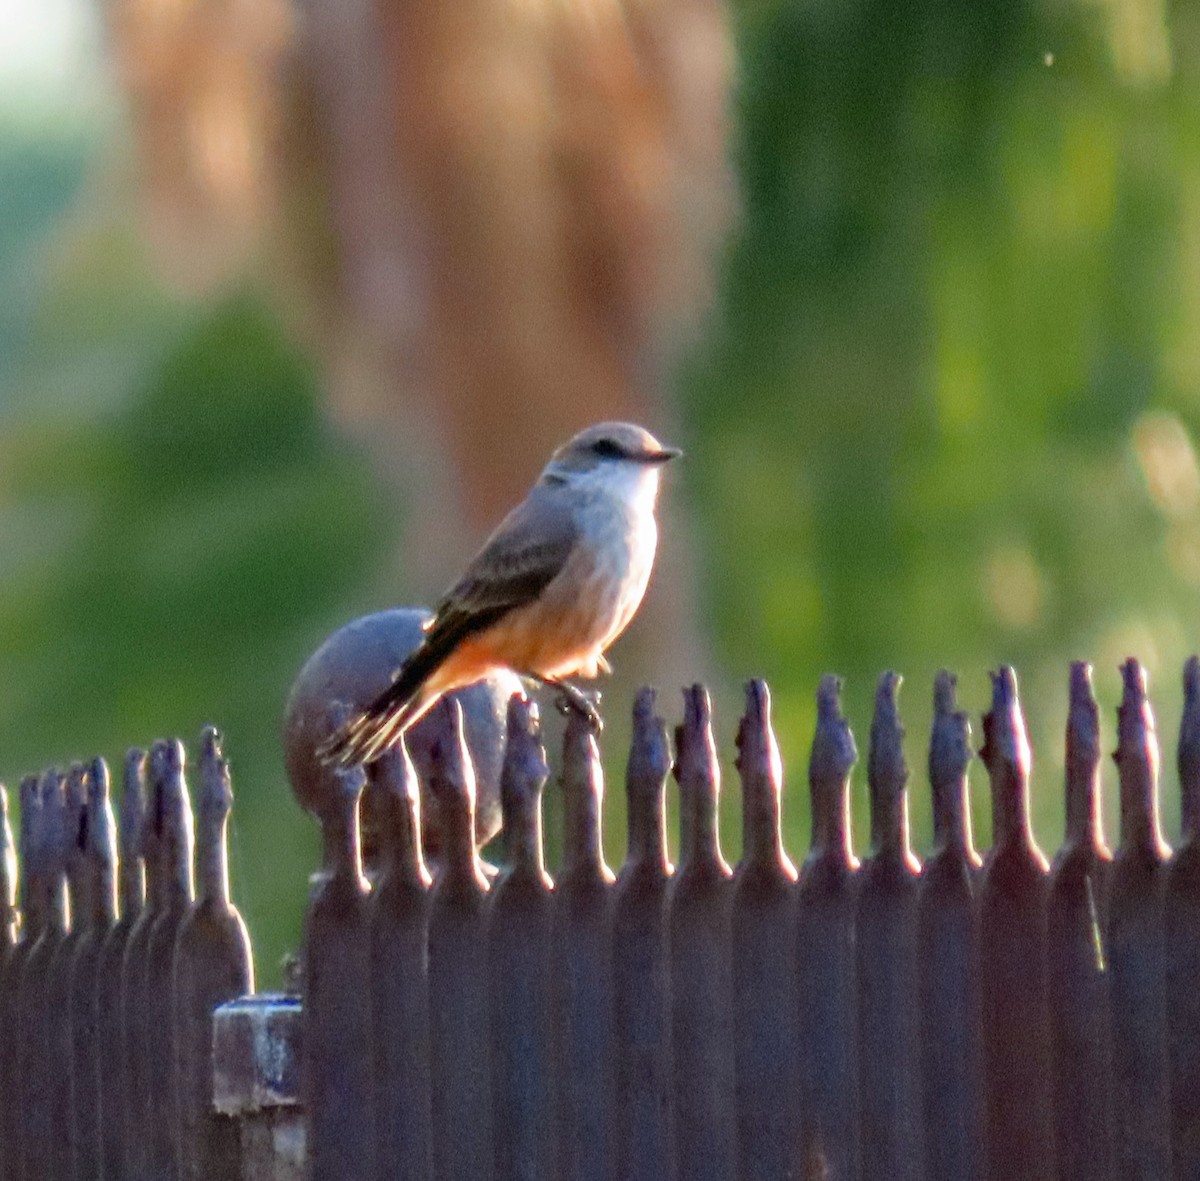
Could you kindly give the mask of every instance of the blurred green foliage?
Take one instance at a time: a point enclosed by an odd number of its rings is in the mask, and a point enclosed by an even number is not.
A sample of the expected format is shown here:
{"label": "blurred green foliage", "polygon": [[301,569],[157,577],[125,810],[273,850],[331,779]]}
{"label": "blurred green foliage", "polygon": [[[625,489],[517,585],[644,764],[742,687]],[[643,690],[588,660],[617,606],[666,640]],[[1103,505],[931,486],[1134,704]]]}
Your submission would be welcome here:
{"label": "blurred green foliage", "polygon": [[[976,722],[989,697],[985,670],[1007,661],[1019,668],[1037,756],[1035,796],[1044,845],[1057,843],[1067,660],[1093,659],[1111,747],[1119,659],[1136,653],[1151,669],[1169,767],[1184,656],[1200,646],[1200,473],[1192,446],[1200,410],[1200,10],[1145,0],[971,4],[928,1],[741,0],[738,120],[744,219],[723,260],[720,305],[679,375],[689,455],[680,488],[698,515],[706,600],[719,653],[730,675],[770,678],[789,777],[789,849],[799,857],[807,837],[801,796],[817,678],[830,669],[846,676],[846,709],[865,749],[874,680],[885,666],[903,671],[919,848],[928,830],[923,758],[933,673],[942,665],[962,673],[961,700]],[[366,464],[324,425],[312,364],[249,293],[201,309],[167,298],[142,269],[130,229],[80,216],[88,142],[0,134],[0,779],[99,749],[118,761],[123,744],[221,724],[235,775],[233,877],[268,983],[297,935],[316,832],[293,804],[283,774],[277,736],[287,685],[307,654],[334,625],[381,603],[370,581],[401,524]],[[973,772],[981,843],[988,841],[983,775]],[[732,794],[727,851],[739,849]],[[619,856],[619,822],[609,824],[610,853]],[[726,758],[734,719],[719,719]]]}
{"label": "blurred green foliage", "polygon": [[[990,696],[984,671],[1006,661],[1018,667],[1041,765],[1034,794],[1046,843],[1061,833],[1059,774],[1068,659],[1094,659],[1106,724],[1118,699],[1117,661],[1136,654],[1150,667],[1167,739],[1174,739],[1183,658],[1200,643],[1195,547],[1200,494],[1190,437],[1200,425],[1200,102],[1200,13],[1151,3],[819,3],[744,4],[739,156],[745,219],[727,258],[720,314],[682,379],[690,427],[688,475],[702,509],[715,630],[727,668],[770,677],[790,765],[802,768],[814,720],[813,687],[822,670],[845,675],[847,710],[864,744],[875,680],[885,666],[903,671],[911,764],[922,783],[933,673],[943,665],[962,673],[961,699],[977,721]],[[926,791],[913,797],[925,833]],[[976,791],[977,817],[986,815],[986,792]]]}

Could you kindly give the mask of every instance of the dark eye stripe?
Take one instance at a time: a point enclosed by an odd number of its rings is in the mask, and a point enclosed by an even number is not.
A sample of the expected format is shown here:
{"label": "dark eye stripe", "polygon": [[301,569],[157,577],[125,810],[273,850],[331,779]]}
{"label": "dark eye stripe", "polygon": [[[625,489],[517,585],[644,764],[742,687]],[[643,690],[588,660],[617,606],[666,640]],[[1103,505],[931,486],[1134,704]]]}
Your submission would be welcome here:
{"label": "dark eye stripe", "polygon": [[599,440],[593,444],[592,449],[594,453],[602,457],[609,458],[620,458],[624,456],[624,452],[617,443],[610,439],[605,438]]}

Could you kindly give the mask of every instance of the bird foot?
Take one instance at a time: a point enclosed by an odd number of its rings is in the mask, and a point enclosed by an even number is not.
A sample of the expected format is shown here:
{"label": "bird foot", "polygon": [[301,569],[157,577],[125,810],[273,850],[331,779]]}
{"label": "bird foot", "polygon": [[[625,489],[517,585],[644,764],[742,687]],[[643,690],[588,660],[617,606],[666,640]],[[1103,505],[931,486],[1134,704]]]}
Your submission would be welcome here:
{"label": "bird foot", "polygon": [[586,692],[566,681],[554,683],[557,690],[556,707],[563,716],[568,716],[572,713],[577,713],[585,719],[598,735],[603,729],[603,721],[598,708],[602,696],[598,691]]}

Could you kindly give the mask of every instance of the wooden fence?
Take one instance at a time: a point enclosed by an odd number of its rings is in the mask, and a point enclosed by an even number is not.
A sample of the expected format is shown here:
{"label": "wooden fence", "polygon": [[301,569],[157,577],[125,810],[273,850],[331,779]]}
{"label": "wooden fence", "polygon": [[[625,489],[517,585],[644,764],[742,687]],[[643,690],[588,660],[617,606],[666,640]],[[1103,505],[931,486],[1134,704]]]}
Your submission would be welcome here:
{"label": "wooden fence", "polygon": [[[897,677],[881,679],[866,761],[872,836],[860,862],[850,846],[849,804],[856,743],[840,711],[836,678],[823,680],[809,769],[813,843],[798,868],[781,840],[782,775],[765,684],[752,681],[736,738],[744,843],[735,869],[724,858],[718,830],[719,766],[706,691],[689,688],[673,747],[650,690],[638,694],[627,772],[628,853],[619,873],[606,866],[600,837],[604,785],[596,736],[580,717],[568,720],[561,762],[565,853],[552,881],[542,859],[541,796],[549,775],[535,710],[520,696],[510,702],[501,783],[504,852],[498,874],[480,860],[473,836],[474,774],[457,703],[441,704],[426,786],[441,822],[438,862],[424,861],[417,775],[403,749],[370,768],[327,775],[327,797],[304,796],[322,823],[324,860],[310,887],[300,1002],[254,995],[249,944],[230,897],[223,839],[231,791],[214,730],[201,738],[196,851],[181,744],[167,741],[126,760],[118,851],[103,761],[21,783],[20,886],[7,822],[0,829],[0,1181],[312,1178],[316,1181],[701,1181],[990,1178],[996,1181],[1200,1177],[1200,667],[1188,662],[1178,760],[1184,831],[1174,852],[1163,842],[1158,817],[1158,747],[1142,669],[1128,661],[1118,722],[1120,840],[1110,854],[1099,819],[1100,724],[1087,666],[1072,667],[1066,744],[1066,841],[1050,865],[1035,844],[1029,822],[1029,749],[1011,670],[996,674],[980,753],[990,781],[995,843],[982,860],[972,847],[968,802],[969,728],[948,675],[938,677],[929,758],[935,844],[922,865],[910,850]],[[358,809],[366,790],[379,827],[378,863],[363,873]],[[680,796],[679,866],[668,861],[665,793],[673,774]]]}

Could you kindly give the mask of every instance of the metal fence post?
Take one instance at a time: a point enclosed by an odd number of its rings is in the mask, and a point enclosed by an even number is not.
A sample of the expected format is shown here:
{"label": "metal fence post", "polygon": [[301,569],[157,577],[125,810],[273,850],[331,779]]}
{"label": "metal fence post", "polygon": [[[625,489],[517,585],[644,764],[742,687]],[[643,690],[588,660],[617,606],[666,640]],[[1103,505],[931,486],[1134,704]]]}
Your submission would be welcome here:
{"label": "metal fence post", "polygon": [[857,861],[850,844],[850,773],[858,758],[853,735],[841,712],[839,678],[823,676],[817,694],[817,722],[809,762],[812,827],[811,848],[801,867],[797,900],[796,960],[799,1024],[799,1104],[800,1178],[804,1181],[854,1181],[858,1176],[858,1072],[854,930]]}
{"label": "metal fence post", "polygon": [[494,1174],[490,1064],[487,1053],[490,990],[485,942],[488,884],[476,849],[474,837],[475,778],[465,741],[461,705],[446,697],[434,708],[439,732],[433,747],[430,789],[440,816],[441,861],[430,900],[429,933],[429,965],[432,1105],[434,1174],[438,1181],[490,1181]]}
{"label": "metal fence post", "polygon": [[42,930],[45,919],[45,906],[38,870],[38,851],[35,844],[40,838],[40,789],[37,775],[28,775],[20,782],[19,791],[21,813],[18,839],[20,938],[8,957],[0,987],[0,1032],[9,1048],[0,1061],[3,1065],[3,1094],[9,1098],[0,1108],[5,1147],[3,1155],[4,1181],[21,1181],[26,1127],[24,1093],[26,1077],[23,1073],[24,1031],[21,991],[26,961]]}
{"label": "metal fence post", "polygon": [[730,911],[732,874],[720,850],[718,815],[719,774],[708,692],[699,684],[684,691],[684,722],[676,731],[676,777],[681,793],[681,863],[673,881],[669,909],[674,1085],[678,1181],[726,1181],[736,1173],[736,1131],[732,1048]]}
{"label": "metal fence post", "polygon": [[670,1017],[667,953],[666,900],[673,870],[667,854],[665,787],[672,763],[665,723],[655,713],[655,690],[643,687],[637,694],[633,710],[633,730],[626,775],[628,839],[626,860],[618,875],[613,898],[613,1017],[616,1141],[616,1177],[621,1181],[662,1181],[674,1175],[671,1120]]}
{"label": "metal fence post", "polygon": [[376,811],[381,820],[383,867],[370,899],[371,977],[378,1181],[430,1181],[432,1170],[428,969],[428,914],[431,879],[422,852],[421,798],[416,773],[403,742],[371,766],[368,792],[376,797]]}
{"label": "metal fence post", "polygon": [[966,713],[956,711],[956,679],[946,671],[938,673],[934,688],[934,712],[928,766],[933,799],[934,847],[923,866],[917,889],[916,926],[925,1174],[929,1181],[981,1181],[984,1176],[979,1030],[979,970],[975,888],[981,862],[973,846],[969,798],[970,728]]}
{"label": "metal fence post", "polygon": [[764,681],[754,679],[746,687],[746,707],[737,732],[737,769],[740,775],[743,815],[743,856],[734,873],[731,909],[732,948],[732,1026],[738,1144],[738,1176],[745,1181],[766,1181],[791,1175],[800,1153],[796,1135],[798,1002],[795,989],[796,869],[783,849],[781,827],[783,770],[777,742],[771,726],[769,691]]}
{"label": "metal fence post", "polygon": [[52,1081],[47,1118],[52,1131],[44,1175],[57,1181],[70,1181],[72,1174],[72,1145],[74,1122],[71,1103],[72,1091],[72,1027],[70,974],[76,948],[89,917],[86,896],[86,853],[81,838],[85,837],[87,806],[86,768],[79,762],[70,765],[65,785],[65,803],[62,856],[66,874],[68,926],[47,966],[45,987],[47,1010],[50,1015],[47,1026],[48,1041],[47,1076]]}
{"label": "metal fence post", "polygon": [[226,834],[233,798],[228,766],[221,752],[219,734],[211,725],[202,731],[199,767],[200,784],[196,846],[198,893],[196,904],[182,921],[174,948],[173,968],[175,1056],[174,1067],[179,1109],[178,1132],[179,1181],[221,1181],[241,1176],[239,1131],[233,1121],[213,1112],[214,1040],[213,1012],[220,1004],[254,991],[252,951],[244,922],[231,902]]}
{"label": "metal fence post", "polygon": [[1168,867],[1164,913],[1165,943],[1165,983],[1170,1077],[1172,1158],[1177,1178],[1200,1178],[1200,989],[1195,985],[1200,978],[1200,660],[1195,655],[1187,661],[1183,675],[1185,697],[1177,753],[1181,798],[1182,838]]}
{"label": "metal fence post", "polygon": [[[213,1104],[218,1117],[234,1123],[239,1135],[241,1173],[228,1181],[307,1181],[311,1176],[307,1162],[305,1124],[300,1105],[301,1035],[301,1005],[295,997],[257,993],[219,1006],[213,1017]],[[227,1181],[224,1175],[213,1177],[213,1181]]]}
{"label": "metal fence post", "polygon": [[130,1120],[128,1082],[129,1049],[124,1021],[123,966],[126,947],[141,913],[145,890],[145,877],[140,847],[145,813],[144,783],[145,755],[141,750],[130,750],[125,759],[118,839],[119,918],[104,940],[97,969],[98,1053],[97,1095],[102,1173],[103,1181],[124,1181],[126,1175],[125,1130]]}
{"label": "metal fence post", "polygon": [[492,1079],[497,1181],[553,1180],[558,1174],[559,1157],[556,1116],[557,1087],[554,1072],[551,954],[553,885],[544,868],[541,819],[542,791],[549,772],[541,742],[537,707],[520,695],[512,696],[507,710],[507,743],[500,784],[506,864],[492,889],[487,932],[487,957],[491,998]]}
{"label": "metal fence post", "polygon": [[156,1034],[150,1010],[147,965],[149,943],[157,920],[164,911],[166,891],[161,832],[163,781],[165,775],[166,743],[158,740],[153,744],[147,757],[148,784],[143,821],[139,829],[139,848],[145,867],[146,890],[145,901],[127,941],[122,963],[121,984],[122,1037],[124,1045],[124,1077],[121,1090],[125,1108],[124,1143],[124,1176],[127,1181],[146,1181],[149,1176],[149,1137],[146,1102],[149,1086],[146,1076],[149,1067],[147,1047]]}
{"label": "metal fence post", "polygon": [[1051,1028],[1056,1161],[1059,1181],[1108,1181],[1112,1176],[1113,1113],[1111,1103],[1112,1064],[1108,972],[1103,941],[1107,878],[1111,856],[1104,842],[1100,811],[1100,744],[1099,711],[1092,690],[1090,665],[1073,663],[1070,676],[1070,703],[1066,733],[1066,820],[1064,841],[1051,866],[1047,901],[1047,973]]}
{"label": "metal fence post", "polygon": [[[312,877],[304,937],[304,976],[302,1089],[312,1181],[363,1181],[373,1175],[374,1134],[371,1103],[370,950],[367,903],[369,886],[363,876],[358,811],[365,778],[360,768],[322,770],[323,797],[301,800],[315,811],[322,830],[323,867]],[[335,727],[345,712],[337,709]]]}
{"label": "metal fence post", "polygon": [[993,809],[993,846],[985,860],[980,903],[981,995],[988,1168],[993,1181],[1050,1181],[1054,1176],[1050,1035],[1046,989],[1045,950],[1045,907],[1048,865],[1033,838],[1029,814],[1029,777],[1031,757],[1013,669],[1006,667],[992,677],[993,706],[983,719],[984,741],[981,756],[990,774]]}
{"label": "metal fence post", "polygon": [[[16,950],[19,927],[19,915],[17,908],[18,865],[9,818],[7,789],[0,785],[0,1089],[7,1099],[4,1107],[13,1107],[16,1044],[12,1022],[12,1009],[9,997],[9,977],[17,960]],[[9,1138],[7,1127],[0,1123],[0,1181],[9,1181],[8,1161],[12,1151],[12,1142]],[[0,1120],[6,1120],[6,1116],[0,1113]]]}
{"label": "metal fence post", "polygon": [[98,972],[103,944],[114,924],[116,912],[116,833],[109,797],[109,770],[103,759],[96,758],[89,766],[86,777],[87,801],[84,830],[80,835],[84,873],[83,905],[74,919],[80,931],[70,971],[69,987],[72,1064],[70,1094],[73,1136],[71,1142],[72,1173],[77,1181],[92,1181],[102,1174],[100,1146],[100,1101],[102,1061],[99,1042]]}
{"label": "metal fence post", "polygon": [[1155,723],[1146,692],[1146,676],[1140,665],[1132,658],[1122,666],[1124,693],[1118,716],[1119,745],[1114,756],[1120,776],[1121,834],[1109,877],[1107,957],[1111,974],[1115,1124],[1120,1175],[1133,1181],[1155,1181],[1170,1174],[1170,1127],[1164,983],[1163,905],[1169,847],[1162,837],[1159,819],[1158,788],[1159,753]]}
{"label": "metal fence post", "polygon": [[897,700],[900,678],[894,673],[884,673],[877,689],[868,760],[871,842],[860,872],[856,919],[861,1177],[866,1181],[916,1181],[923,1176],[917,999],[916,918],[917,882],[921,866],[909,847],[906,783],[909,775],[904,758]]}
{"label": "metal fence post", "polygon": [[43,1181],[54,1176],[57,1155],[53,1141],[66,1138],[67,1128],[52,1125],[53,1091],[60,1083],[51,1072],[51,1030],[63,1017],[50,1008],[50,966],[67,933],[69,921],[65,877],[66,804],[63,774],[53,769],[43,776],[39,786],[40,803],[35,840],[36,887],[41,894],[42,922],[37,939],[24,964],[19,997],[20,1051],[19,1069],[24,1103],[21,1176],[26,1181]]}
{"label": "metal fence post", "polygon": [[164,771],[159,792],[160,854],[163,868],[162,905],[146,943],[146,980],[149,1020],[141,1049],[146,1058],[143,1080],[146,1088],[140,1098],[149,1142],[149,1181],[176,1181],[179,1169],[178,1133],[179,1123],[179,1095],[175,1066],[176,995],[174,986],[173,965],[176,941],[192,907],[194,892],[193,866],[194,846],[193,818],[184,773],[186,756],[181,742],[173,738],[164,745]]}
{"label": "metal fence post", "polygon": [[611,1167],[613,1103],[611,916],[614,876],[604,859],[601,832],[604,783],[595,734],[588,720],[572,710],[563,735],[564,857],[556,881],[554,916],[554,974],[559,990],[558,1001],[563,1170],[565,1181],[605,1181]]}

